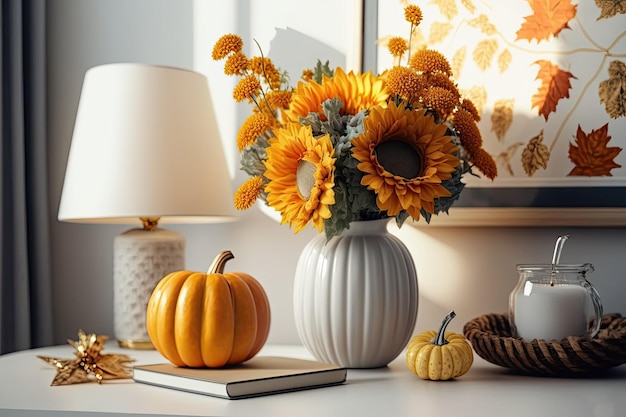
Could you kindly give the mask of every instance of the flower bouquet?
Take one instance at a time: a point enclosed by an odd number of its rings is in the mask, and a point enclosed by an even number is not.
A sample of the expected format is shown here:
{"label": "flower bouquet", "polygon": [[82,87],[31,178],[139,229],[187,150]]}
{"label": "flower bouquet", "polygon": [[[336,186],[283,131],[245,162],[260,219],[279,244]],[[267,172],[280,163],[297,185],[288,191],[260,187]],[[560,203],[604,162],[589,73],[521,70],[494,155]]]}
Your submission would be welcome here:
{"label": "flower bouquet", "polygon": [[[391,218],[400,226],[408,219],[430,221],[432,216],[447,211],[458,199],[464,187],[463,177],[468,174],[494,179],[498,172],[493,158],[482,148],[482,138],[477,126],[480,116],[471,101],[464,99],[452,78],[451,65],[440,52],[427,48],[410,53],[411,39],[396,37],[389,40],[388,48],[398,64],[380,74],[348,72],[339,67],[334,70],[319,61],[314,68],[303,71],[302,78],[295,87],[289,85],[288,76],[264,55],[249,57],[243,52],[243,41],[238,35],[226,34],[215,43],[212,55],[213,60],[225,60],[224,73],[240,78],[233,91],[233,98],[238,102],[250,102],[254,109],[239,129],[236,142],[241,155],[241,167],[251,177],[235,192],[234,203],[239,210],[250,208],[259,197],[281,214],[281,223],[288,223],[297,233],[310,223],[328,238],[339,234],[355,221]],[[418,6],[408,5],[404,11],[412,32],[422,21],[422,11]]]}

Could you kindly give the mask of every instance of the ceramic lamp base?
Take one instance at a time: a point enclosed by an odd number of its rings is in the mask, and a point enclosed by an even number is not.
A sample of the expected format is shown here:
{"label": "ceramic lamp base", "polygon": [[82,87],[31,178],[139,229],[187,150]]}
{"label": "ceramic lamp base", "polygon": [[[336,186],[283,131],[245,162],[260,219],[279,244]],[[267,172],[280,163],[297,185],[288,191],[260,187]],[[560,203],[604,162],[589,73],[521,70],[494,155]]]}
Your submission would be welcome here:
{"label": "ceramic lamp base", "polygon": [[158,228],[153,230],[139,229],[132,229],[117,236],[114,241],[114,326],[115,336],[120,346],[133,349],[148,349],[152,347],[146,327],[146,311],[148,302],[154,288],[161,278],[173,271],[184,269],[184,256],[185,244],[184,237],[178,232]]}

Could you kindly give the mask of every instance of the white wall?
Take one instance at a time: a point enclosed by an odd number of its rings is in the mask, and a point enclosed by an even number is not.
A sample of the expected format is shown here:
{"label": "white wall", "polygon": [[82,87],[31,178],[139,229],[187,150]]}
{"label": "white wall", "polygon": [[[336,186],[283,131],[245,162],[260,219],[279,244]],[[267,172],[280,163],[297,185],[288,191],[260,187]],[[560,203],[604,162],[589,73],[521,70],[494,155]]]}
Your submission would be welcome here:
{"label": "white wall", "polygon": [[[113,336],[112,311],[112,246],[114,236],[124,230],[124,226],[63,224],[55,221],[67,155],[84,71],[92,66],[109,62],[132,61],[192,68],[207,74],[233,176],[233,189],[245,178],[238,171],[234,135],[247,109],[233,105],[230,93],[232,84],[221,72],[221,63],[210,62],[210,49],[217,38],[226,32],[241,33],[248,46],[251,37],[258,37],[264,49],[272,38],[273,27],[296,27],[299,31],[316,30],[315,19],[299,2],[285,1],[294,5],[272,21],[260,17],[263,10],[274,12],[280,8],[269,8],[266,2],[246,0],[220,3],[219,11],[214,11],[216,2],[205,0],[108,0],[57,0],[48,3],[49,76],[50,202],[53,219],[52,227],[55,331],[56,343],[75,336],[78,328]],[[626,231],[621,229],[551,228],[417,228],[406,226],[398,233],[414,255],[420,282],[420,304],[417,330],[437,327],[445,313],[454,308],[458,315],[450,328],[459,331],[467,320],[487,312],[506,312],[509,293],[516,281],[515,264],[527,262],[549,262],[557,235],[571,234],[561,262],[592,262],[597,270],[590,277],[603,299],[606,311],[626,313],[625,249]],[[224,249],[231,249],[236,257],[226,268],[248,272],[259,279],[268,293],[273,314],[269,343],[294,343],[298,341],[291,309],[293,273],[300,250],[315,234],[310,229],[296,235],[256,209],[243,212],[238,222],[218,225],[176,226],[187,238],[187,268],[205,271],[214,255]],[[350,47],[346,19],[324,22],[324,31],[333,49],[345,55]],[[351,0],[335,5],[350,8]]]}

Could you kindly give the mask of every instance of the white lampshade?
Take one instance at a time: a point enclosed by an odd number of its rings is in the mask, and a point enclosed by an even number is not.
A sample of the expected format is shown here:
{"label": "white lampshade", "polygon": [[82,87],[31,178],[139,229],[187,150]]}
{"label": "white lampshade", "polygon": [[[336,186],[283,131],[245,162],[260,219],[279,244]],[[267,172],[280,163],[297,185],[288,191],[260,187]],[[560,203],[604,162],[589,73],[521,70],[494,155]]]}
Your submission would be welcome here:
{"label": "white lampshade", "polygon": [[197,72],[167,67],[123,63],[99,66],[86,71],[65,176],[58,215],[60,221],[87,223],[133,223],[140,227],[143,219],[148,219],[143,228],[132,229],[116,237],[114,244],[114,317],[115,335],[121,346],[135,348],[151,348],[145,324],[146,307],[151,293],[158,281],[169,272],[184,269],[184,238],[180,233],[155,227],[157,219],[160,223],[203,223],[227,221],[235,218],[230,179],[212,105],[207,79]]}
{"label": "white lampshade", "polygon": [[231,183],[223,149],[219,136],[206,77],[196,72],[173,68],[129,63],[98,66],[87,71],[80,99],[65,177],[58,216],[60,221],[106,223],[138,223],[139,217],[161,217],[160,223],[190,223],[224,221],[234,217]]}

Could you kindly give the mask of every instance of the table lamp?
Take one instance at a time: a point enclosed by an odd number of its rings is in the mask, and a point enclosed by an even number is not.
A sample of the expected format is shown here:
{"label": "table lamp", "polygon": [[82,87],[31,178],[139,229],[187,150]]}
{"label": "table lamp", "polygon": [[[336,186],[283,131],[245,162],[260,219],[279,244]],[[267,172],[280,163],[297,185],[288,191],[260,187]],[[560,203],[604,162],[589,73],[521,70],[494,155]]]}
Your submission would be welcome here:
{"label": "table lamp", "polygon": [[58,215],[60,221],[83,223],[137,224],[142,226],[125,232],[114,239],[114,330],[119,346],[146,350],[152,347],[145,327],[145,316],[148,299],[157,282],[171,271],[184,269],[185,239],[179,232],[159,228],[158,223],[206,223],[227,221],[235,218],[230,179],[212,105],[207,79],[202,74],[177,68],[130,63],[120,63],[93,67],[86,72],[78,108],[61,197]]}

